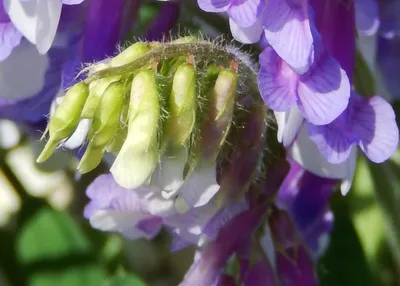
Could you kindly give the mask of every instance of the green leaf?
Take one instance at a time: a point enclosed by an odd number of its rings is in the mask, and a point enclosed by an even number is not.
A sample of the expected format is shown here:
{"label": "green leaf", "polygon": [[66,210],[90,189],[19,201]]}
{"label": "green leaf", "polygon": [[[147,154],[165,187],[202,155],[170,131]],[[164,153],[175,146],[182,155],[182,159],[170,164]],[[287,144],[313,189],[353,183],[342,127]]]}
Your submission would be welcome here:
{"label": "green leaf", "polygon": [[23,226],[17,236],[16,249],[18,259],[22,267],[22,271],[26,276],[27,285],[34,286],[43,286],[52,285],[62,286],[79,285],[92,286],[102,285],[105,278],[105,272],[102,266],[96,262],[94,253],[88,240],[81,231],[73,219],[66,213],[56,211],[44,206],[31,217]]}
{"label": "green leaf", "polygon": [[330,244],[326,252],[320,259],[318,265],[318,273],[321,286],[352,286],[356,285],[371,286],[377,286],[372,280],[372,277],[364,254],[362,246],[354,225],[352,221],[346,200],[338,192],[332,200],[332,206],[335,217],[335,221],[333,231],[330,240]]}

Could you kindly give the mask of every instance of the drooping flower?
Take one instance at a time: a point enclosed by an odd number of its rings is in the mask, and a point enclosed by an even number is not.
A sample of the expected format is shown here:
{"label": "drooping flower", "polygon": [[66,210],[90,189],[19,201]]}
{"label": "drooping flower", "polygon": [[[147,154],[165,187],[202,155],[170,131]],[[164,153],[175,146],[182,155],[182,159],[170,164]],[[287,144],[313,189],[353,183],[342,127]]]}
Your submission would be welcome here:
{"label": "drooping flower", "polygon": [[336,118],[346,109],[350,94],[350,85],[345,72],[335,60],[326,51],[322,51],[318,56],[308,72],[302,75],[297,74],[271,47],[266,47],[260,56],[259,89],[266,105],[275,111],[282,112],[288,111],[293,107],[297,107],[308,121],[317,125],[322,125],[330,123]]}
{"label": "drooping flower", "polygon": [[364,99],[353,91],[349,106],[343,114],[330,124],[323,126],[317,126],[309,124],[308,129],[311,140],[316,144],[321,152],[330,163],[338,164],[343,162],[349,157],[351,150],[354,145],[358,145],[368,158],[375,163],[380,163],[388,159],[394,153],[397,148],[399,135],[394,112],[391,106],[383,98],[376,96],[369,99]]}

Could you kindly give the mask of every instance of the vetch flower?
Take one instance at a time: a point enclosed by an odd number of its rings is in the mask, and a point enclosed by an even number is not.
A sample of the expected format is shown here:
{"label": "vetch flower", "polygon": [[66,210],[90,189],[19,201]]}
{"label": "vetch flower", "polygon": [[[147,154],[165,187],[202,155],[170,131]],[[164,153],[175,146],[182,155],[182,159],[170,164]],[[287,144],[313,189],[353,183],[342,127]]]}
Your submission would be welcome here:
{"label": "vetch flower", "polygon": [[0,5],[0,33],[1,37],[0,46],[0,61],[4,60],[10,55],[12,51],[21,41],[22,35],[15,27],[12,23],[8,15],[4,9],[4,5]]}
{"label": "vetch flower", "polygon": [[[80,4],[84,0],[50,0],[46,1],[32,0],[3,0],[4,11],[6,12],[14,28],[33,44],[37,47],[39,53],[44,54],[49,50],[54,40],[61,15],[62,6],[63,4],[70,5]],[[8,37],[7,41],[11,41],[16,36],[9,32],[9,33],[3,35]]]}
{"label": "vetch flower", "polygon": [[308,125],[308,129],[310,138],[317,146],[328,162],[336,164],[344,162],[349,156],[353,145],[358,145],[368,158],[375,163],[380,163],[388,159],[394,153],[397,148],[399,135],[394,112],[391,106],[383,98],[376,96],[369,99],[364,99],[353,91],[348,109],[330,124],[324,126]]}
{"label": "vetch flower", "polygon": [[267,106],[275,111],[282,112],[288,111],[295,106],[301,111],[303,116],[310,122],[317,125],[322,125],[330,123],[336,118],[346,109],[350,95],[350,84],[345,72],[335,60],[325,51],[321,51],[307,73],[300,75],[295,72],[271,47],[266,47],[260,56],[259,88],[262,97]]}

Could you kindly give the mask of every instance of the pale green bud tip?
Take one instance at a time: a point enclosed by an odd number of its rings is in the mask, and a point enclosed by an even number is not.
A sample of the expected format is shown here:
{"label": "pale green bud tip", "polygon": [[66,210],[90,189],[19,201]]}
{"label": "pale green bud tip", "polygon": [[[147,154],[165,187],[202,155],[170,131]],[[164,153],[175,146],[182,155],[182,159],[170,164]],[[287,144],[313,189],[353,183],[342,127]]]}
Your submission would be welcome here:
{"label": "pale green bud tip", "polygon": [[229,70],[222,70],[219,74],[213,90],[212,103],[214,109],[215,107],[215,113],[216,117],[215,120],[218,120],[223,114],[228,113],[228,114],[232,112],[235,98],[238,81],[238,77],[237,74]]}
{"label": "pale green bud tip", "polygon": [[142,71],[136,75],[132,83],[130,101],[130,107],[128,131],[127,137],[115,161],[110,170],[118,184],[125,188],[135,188],[145,183],[151,176],[157,164],[159,148],[157,138],[157,129],[160,112],[160,106],[155,79],[154,71]]}
{"label": "pale green bud tip", "polygon": [[132,62],[145,54],[149,51],[150,51],[150,47],[148,43],[142,42],[137,42],[121,52],[120,54],[115,57],[110,61],[110,65],[113,67],[121,66],[126,64]]}
{"label": "pale green bud tip", "polygon": [[104,153],[104,148],[99,148],[93,147],[90,143],[86,150],[84,155],[79,163],[78,167],[77,168],[81,174],[84,174],[89,172],[97,167],[100,163],[103,157]]}
{"label": "pale green bud tip", "polygon": [[191,65],[185,65],[178,66],[178,68],[174,76],[172,89],[168,104],[169,110],[169,117],[165,125],[165,133],[164,131],[165,140],[175,148],[185,144],[188,140],[190,135],[194,129],[196,112],[196,102],[197,98],[196,93],[196,75],[195,68]]}
{"label": "pale green bud tip", "polygon": [[85,82],[80,82],[69,89],[66,94],[62,102],[55,111],[54,115],[51,117],[48,128],[50,137],[44,149],[38,158],[36,162],[43,162],[49,158],[55,150],[60,141],[69,137],[74,131],[79,122],[81,113],[89,92],[88,86]]}

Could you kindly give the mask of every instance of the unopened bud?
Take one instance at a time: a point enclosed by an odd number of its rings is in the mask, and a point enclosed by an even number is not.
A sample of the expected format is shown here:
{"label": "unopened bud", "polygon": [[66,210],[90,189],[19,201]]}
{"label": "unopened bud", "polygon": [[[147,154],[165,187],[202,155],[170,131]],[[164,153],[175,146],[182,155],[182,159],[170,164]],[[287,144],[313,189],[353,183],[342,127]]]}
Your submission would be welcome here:
{"label": "unopened bud", "polygon": [[116,67],[124,65],[128,63],[132,62],[145,54],[150,51],[150,47],[148,43],[142,42],[137,42],[124,50],[116,56],[115,57],[111,59],[110,63],[111,67]]}
{"label": "unopened bud", "polygon": [[220,72],[214,86],[210,91],[208,99],[209,108],[207,116],[202,123],[201,128],[200,140],[195,151],[200,158],[196,158],[209,163],[213,163],[216,159],[229,131],[232,120],[235,103],[235,99],[238,81],[238,76],[234,72],[225,69]]}
{"label": "unopened bud", "polygon": [[66,94],[62,102],[55,111],[54,115],[52,116],[48,125],[48,129],[50,137],[44,149],[36,161],[39,163],[48,159],[54,151],[61,140],[65,139],[72,134],[79,122],[81,113],[89,93],[87,84],[80,82],[69,89]]}
{"label": "unopened bud", "polygon": [[110,170],[118,184],[125,188],[135,188],[148,181],[157,163],[159,150],[157,134],[158,123],[160,114],[160,106],[154,72],[150,70],[139,72],[132,81],[129,110],[129,121],[127,137],[115,161]]}
{"label": "unopened bud", "polygon": [[121,124],[120,119],[124,101],[125,93],[126,90],[124,84],[119,82],[112,82],[107,88],[102,96],[93,118],[92,127],[89,134],[89,143],[85,153],[79,164],[78,168],[81,173],[86,173],[97,167],[101,160],[107,147],[112,140],[120,124]]}
{"label": "unopened bud", "polygon": [[89,95],[87,100],[82,111],[82,113],[81,117],[83,118],[92,119],[96,111],[98,105],[102,96],[109,85],[112,83],[120,80],[120,76],[115,76],[113,77],[109,77],[100,79],[90,83],[89,88]]}
{"label": "unopened bud", "polygon": [[184,64],[178,67],[174,76],[171,94],[168,100],[168,105],[169,117],[165,124],[164,133],[164,142],[173,150],[181,147],[187,143],[194,127],[196,114],[196,102],[197,98],[196,93],[196,75],[195,68],[191,65]]}

